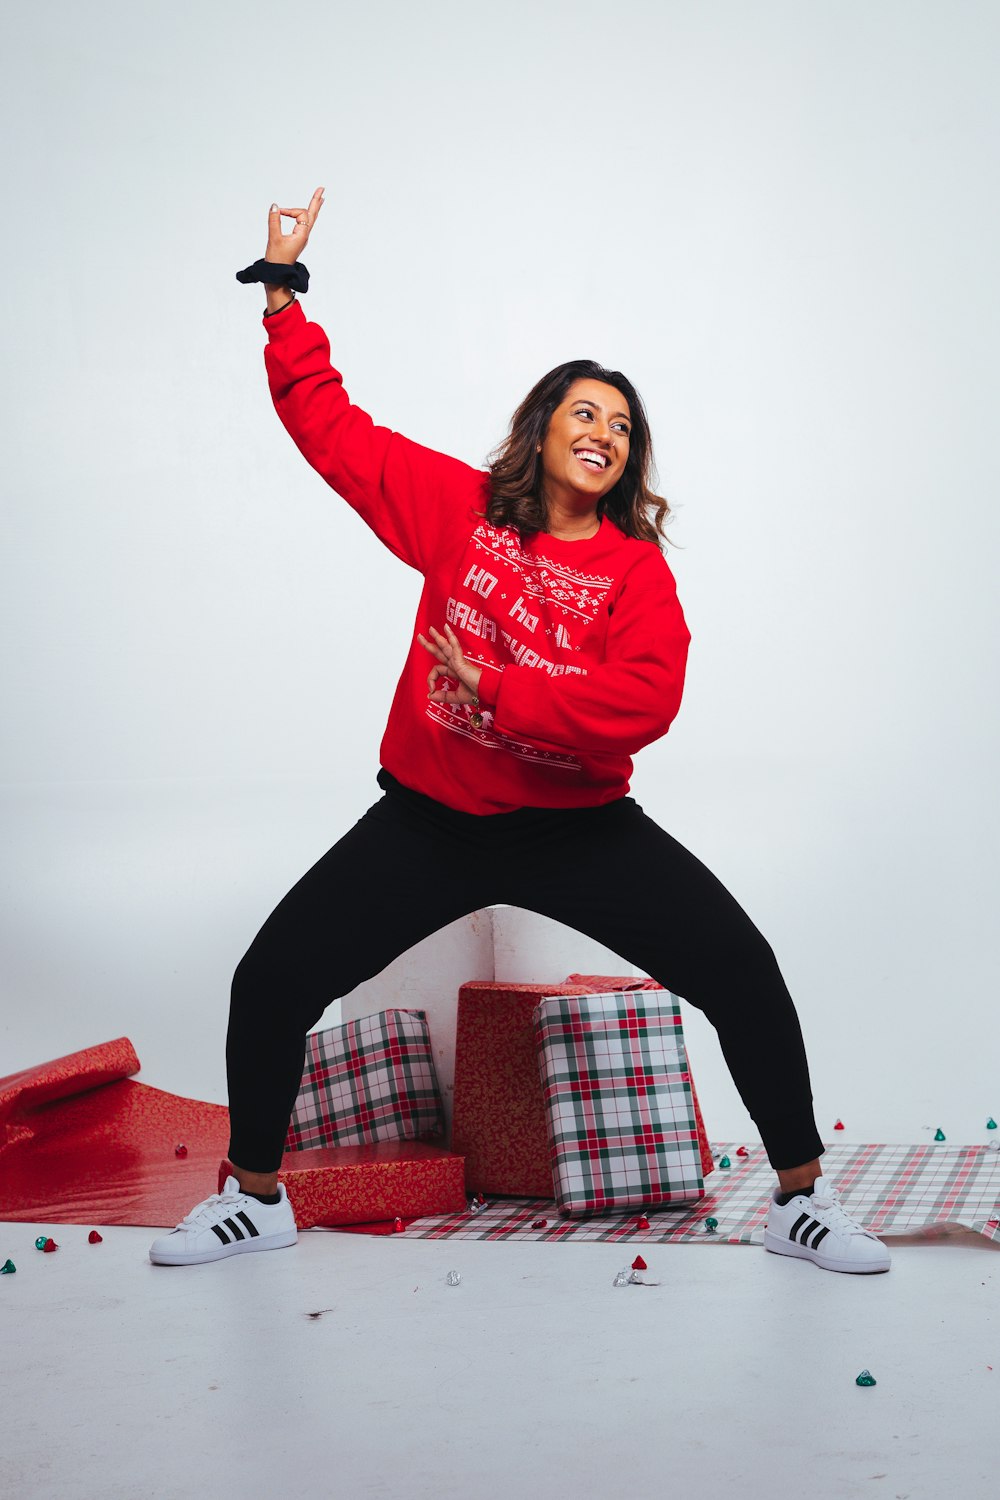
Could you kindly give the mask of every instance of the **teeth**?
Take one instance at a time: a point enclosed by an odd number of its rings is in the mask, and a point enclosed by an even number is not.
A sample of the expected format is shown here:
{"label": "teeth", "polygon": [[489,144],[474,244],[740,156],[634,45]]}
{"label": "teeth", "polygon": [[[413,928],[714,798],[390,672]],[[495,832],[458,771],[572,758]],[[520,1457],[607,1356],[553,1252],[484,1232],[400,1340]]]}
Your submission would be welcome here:
{"label": "teeth", "polygon": [[577,450],[577,456],[583,461],[599,467],[603,469],[606,465],[606,461],[603,457],[588,450]]}

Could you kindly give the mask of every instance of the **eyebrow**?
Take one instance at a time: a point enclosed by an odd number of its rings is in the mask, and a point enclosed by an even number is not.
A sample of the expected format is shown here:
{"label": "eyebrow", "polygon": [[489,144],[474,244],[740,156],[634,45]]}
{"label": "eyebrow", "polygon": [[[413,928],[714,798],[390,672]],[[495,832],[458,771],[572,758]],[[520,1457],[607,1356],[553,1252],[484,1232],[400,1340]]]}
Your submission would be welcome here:
{"label": "eyebrow", "polygon": [[[588,398],[580,398],[573,404],[578,405],[586,405],[600,409],[600,404]],[[612,417],[622,417],[631,422],[632,420],[629,414],[623,411],[610,413]]]}

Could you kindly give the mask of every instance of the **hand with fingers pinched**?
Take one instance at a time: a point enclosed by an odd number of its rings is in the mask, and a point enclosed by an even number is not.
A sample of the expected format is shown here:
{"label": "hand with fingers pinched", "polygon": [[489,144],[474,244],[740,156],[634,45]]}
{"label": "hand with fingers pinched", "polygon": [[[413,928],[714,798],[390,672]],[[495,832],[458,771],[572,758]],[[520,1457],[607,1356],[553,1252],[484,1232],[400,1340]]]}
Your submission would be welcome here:
{"label": "hand with fingers pinched", "polygon": [[[430,626],[431,642],[418,632],[417,640],[437,660],[428,677],[428,699],[434,702],[463,705],[477,702],[482,669],[466,661],[457,637],[450,626],[445,624],[445,636]],[[458,687],[452,688],[438,685],[447,682],[456,682]]]}
{"label": "hand with fingers pinched", "polygon": [[[265,260],[273,264],[294,264],[303,252],[324,201],[324,187],[319,187],[314,193],[307,208],[282,208],[276,205],[268,213],[268,241]],[[281,217],[291,217],[296,221],[287,235],[281,230]]]}

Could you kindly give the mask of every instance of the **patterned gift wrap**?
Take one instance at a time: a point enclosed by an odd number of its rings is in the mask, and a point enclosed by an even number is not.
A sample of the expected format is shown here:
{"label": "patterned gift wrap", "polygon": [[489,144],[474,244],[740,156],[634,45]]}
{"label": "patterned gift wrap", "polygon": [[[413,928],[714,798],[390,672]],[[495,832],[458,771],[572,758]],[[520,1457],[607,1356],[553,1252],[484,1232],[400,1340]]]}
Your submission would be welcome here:
{"label": "patterned gift wrap", "polygon": [[429,1032],[425,1012],[392,1009],[312,1034],[307,1038],[306,1065],[285,1143],[287,1152],[328,1145],[344,1146],[394,1140],[411,1140],[440,1136],[445,1128],[442,1103],[433,1062]]}
{"label": "patterned gift wrap", "polygon": [[580,1215],[630,1207],[649,1207],[701,1199],[705,1192],[696,1122],[678,1002],[667,990],[621,992],[577,997],[555,996],[542,1000],[536,1013],[536,1030],[557,1201],[563,1214]]}
{"label": "patterned gift wrap", "polygon": [[[847,1145],[829,1144],[821,1160],[824,1173],[840,1191],[845,1209],[862,1224],[887,1242],[931,1243],[973,1233],[1000,1247],[1000,1152],[984,1145],[959,1147],[875,1144]],[[639,1229],[637,1213],[613,1212],[576,1220],[557,1217],[552,1199],[509,1199],[488,1203],[482,1212],[472,1216],[467,1207],[457,1214],[421,1219],[407,1226],[406,1236],[424,1239],[623,1242],[634,1248],[659,1244],[680,1243],[704,1245],[761,1245],[775,1174],[761,1145],[751,1146],[745,1158],[736,1154],[741,1141],[715,1143],[716,1152],[730,1156],[733,1169],[716,1172],[708,1195],[696,1204],[648,1211],[648,1229]],[[705,1223],[710,1216],[717,1220],[717,1231],[709,1233]]]}
{"label": "patterned gift wrap", "polygon": [[[317,1148],[285,1154],[279,1173],[300,1229],[390,1222],[398,1217],[406,1221],[429,1215],[452,1215],[466,1208],[464,1165],[462,1158],[442,1148],[416,1141],[388,1141],[364,1145]],[[219,1166],[220,1187],[233,1168],[226,1159]]]}
{"label": "patterned gift wrap", "polygon": [[[564,983],[568,986],[580,985],[590,993],[606,994],[612,992],[655,991],[662,993],[663,987],[650,978],[634,979],[630,977],[573,973],[569,975]],[[702,1114],[692,1070],[690,1056],[686,1051],[686,1070],[689,1075],[703,1177],[707,1177],[715,1168],[713,1156]]]}

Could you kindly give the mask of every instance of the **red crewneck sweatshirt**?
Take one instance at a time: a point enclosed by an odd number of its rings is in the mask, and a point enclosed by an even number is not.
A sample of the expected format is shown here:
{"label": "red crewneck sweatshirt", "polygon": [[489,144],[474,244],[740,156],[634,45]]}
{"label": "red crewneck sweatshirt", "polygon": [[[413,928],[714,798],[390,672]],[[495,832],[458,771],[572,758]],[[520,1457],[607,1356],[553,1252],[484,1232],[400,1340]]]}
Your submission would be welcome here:
{"label": "red crewneck sweatshirt", "polygon": [[[339,372],[331,366],[328,338],[297,301],[263,323],[269,340],[263,351],[272,398],[281,421],[304,457],[397,556],[424,576],[413,633],[381,745],[381,763],[400,783],[457,810],[486,815],[527,806],[560,808],[599,805],[627,794],[635,752],[666,733],[680,706],[690,636],[669,567],[657,544],[627,537],[605,516],[595,537],[576,542],[494,526],[485,520],[490,475],[381,427],[350,401]],[[468,660],[482,667],[483,727],[471,725],[471,708],[427,702],[427,676],[435,661],[416,638],[450,622]]]}

